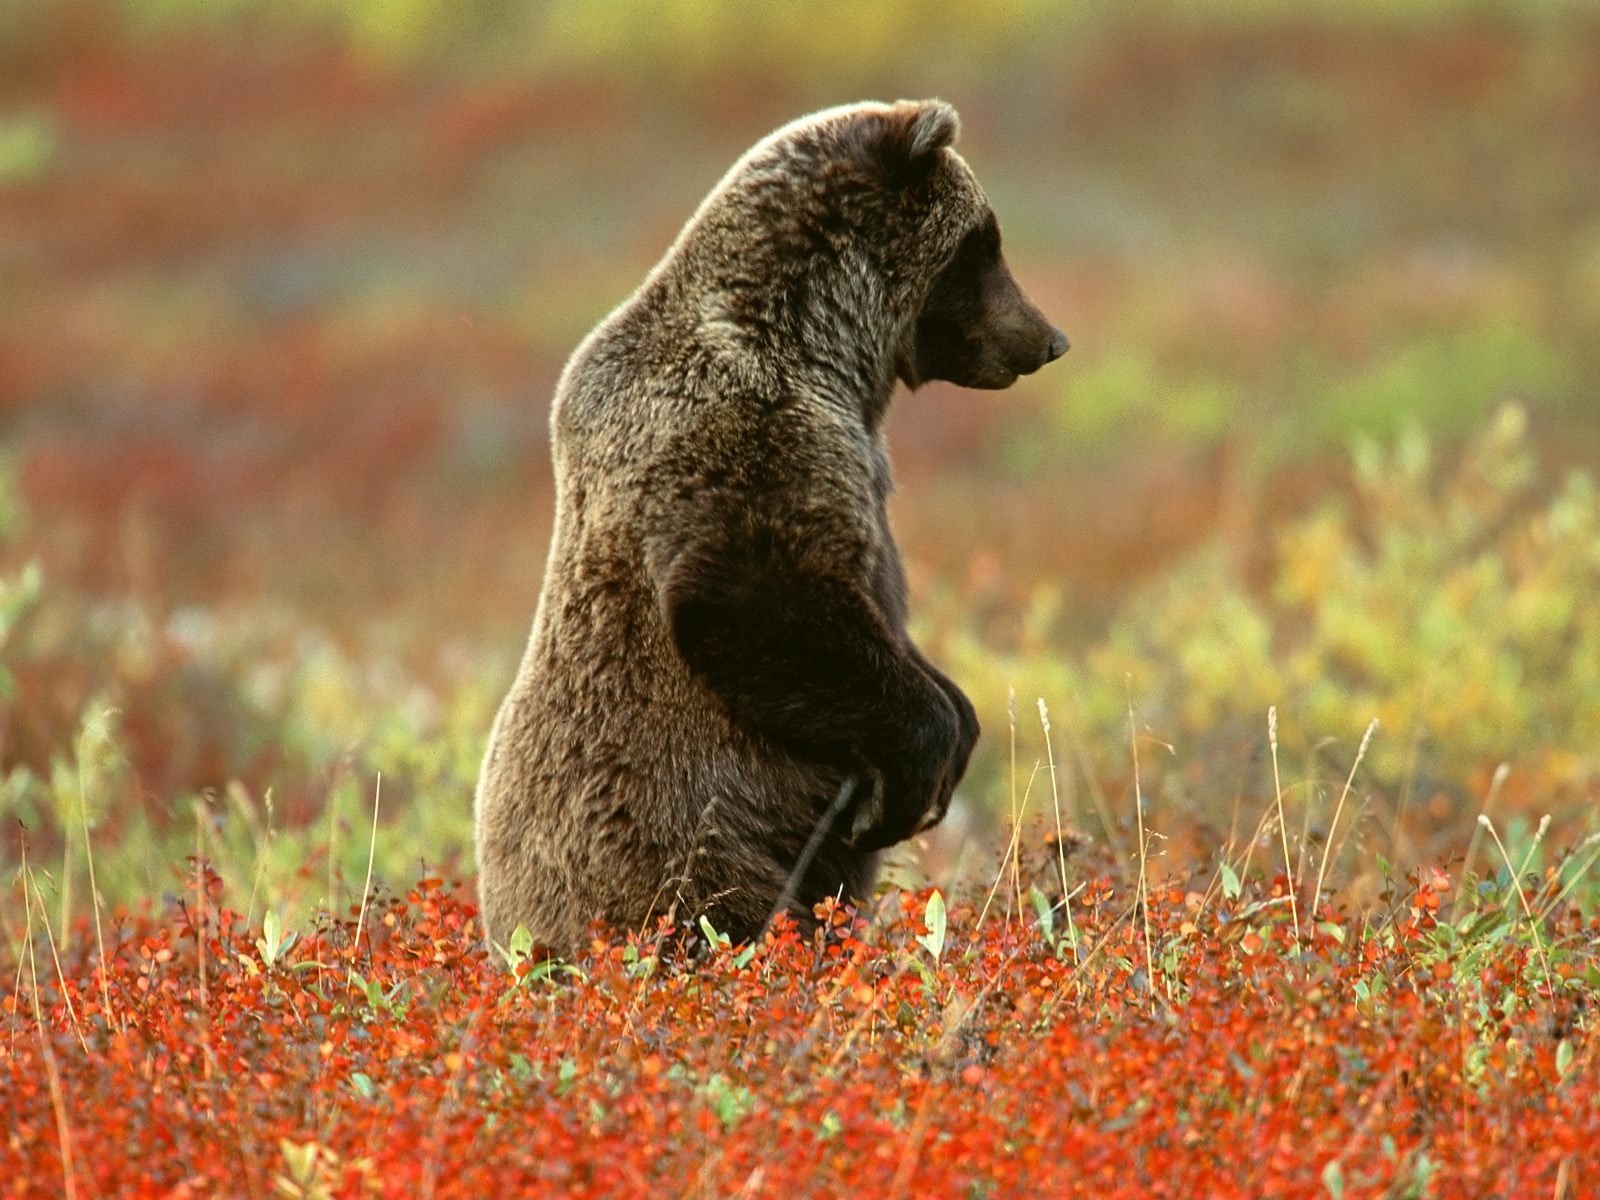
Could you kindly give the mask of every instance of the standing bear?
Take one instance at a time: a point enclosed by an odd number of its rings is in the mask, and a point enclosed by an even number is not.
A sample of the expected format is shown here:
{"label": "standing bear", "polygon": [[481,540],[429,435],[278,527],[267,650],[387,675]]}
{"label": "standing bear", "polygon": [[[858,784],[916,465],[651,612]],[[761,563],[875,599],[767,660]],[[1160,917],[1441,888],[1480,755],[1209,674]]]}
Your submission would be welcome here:
{"label": "standing bear", "polygon": [[493,726],[476,798],[476,844],[487,933],[501,942],[521,923],[539,944],[569,953],[593,920],[636,929],[671,910],[681,926],[701,915],[736,941],[752,937],[782,908],[804,919],[824,896],[865,897],[873,884],[879,852],[941,820],[979,732],[972,704],[907,637],[905,577],[885,512],[892,485],[882,426],[895,381],[1003,388],[1061,355],[1069,343],[1021,293],[1001,257],[998,223],[969,166],[952,150],[959,119],[948,103],[846,105],[795,121],[761,141],[728,171],[638,290],[581,342],[558,381],[551,422],[557,497],[552,545],[526,657]]}

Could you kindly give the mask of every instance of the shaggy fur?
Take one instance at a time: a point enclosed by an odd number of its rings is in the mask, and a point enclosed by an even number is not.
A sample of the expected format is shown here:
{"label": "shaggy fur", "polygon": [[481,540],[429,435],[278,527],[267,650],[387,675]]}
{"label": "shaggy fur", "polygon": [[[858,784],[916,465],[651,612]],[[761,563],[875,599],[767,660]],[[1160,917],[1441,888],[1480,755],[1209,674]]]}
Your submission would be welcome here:
{"label": "shaggy fur", "polygon": [[953,108],[938,102],[854,105],[802,118],[755,145],[706,199],[639,290],[584,339],[559,380],[552,417],[557,500],[553,543],[528,650],[491,734],[476,801],[482,908],[491,937],[502,940],[521,922],[540,944],[570,950],[594,918],[635,929],[671,909],[682,923],[701,913],[736,939],[754,936],[781,906],[804,918],[824,895],[864,896],[873,882],[878,851],[941,819],[979,731],[971,703],[907,638],[905,581],[884,508],[892,486],[881,426],[894,384],[938,379],[1001,388],[1065,351],[1066,341],[1022,295],[1000,259],[998,227],[971,170],[950,147],[959,129]]}

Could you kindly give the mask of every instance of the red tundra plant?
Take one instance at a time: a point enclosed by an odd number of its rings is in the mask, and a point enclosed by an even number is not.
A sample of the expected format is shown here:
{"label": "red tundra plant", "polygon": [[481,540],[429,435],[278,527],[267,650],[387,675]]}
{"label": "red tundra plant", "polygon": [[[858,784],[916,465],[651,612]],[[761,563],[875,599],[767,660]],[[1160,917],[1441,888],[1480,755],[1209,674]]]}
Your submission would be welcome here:
{"label": "red tundra plant", "polygon": [[439,880],[295,932],[214,909],[215,876],[162,913],[50,934],[34,904],[5,981],[0,1192],[8,1196],[487,1197],[1158,1197],[1591,1196],[1600,1185],[1600,1092],[1593,1013],[1600,925],[1571,908],[1491,891],[1457,905],[1441,872],[1421,875],[1381,913],[1346,921],[1330,910],[1290,919],[1282,880],[1197,891],[1154,886],[1142,912],[1124,885],[1099,879],[1054,902],[1037,890],[984,913],[931,892],[892,894],[870,918],[843,907],[819,906],[815,929],[782,921],[756,945],[732,946],[710,926],[601,938],[572,965],[541,958],[525,944],[486,949],[473,908]]}

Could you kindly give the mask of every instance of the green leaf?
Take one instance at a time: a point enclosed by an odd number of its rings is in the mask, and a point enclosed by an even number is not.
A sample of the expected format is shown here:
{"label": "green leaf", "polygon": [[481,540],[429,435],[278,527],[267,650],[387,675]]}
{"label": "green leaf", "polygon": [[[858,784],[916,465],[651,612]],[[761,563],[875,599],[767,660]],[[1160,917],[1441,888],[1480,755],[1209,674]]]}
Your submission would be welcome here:
{"label": "green leaf", "polygon": [[285,1161],[291,1179],[297,1183],[304,1184],[310,1182],[318,1150],[317,1144],[313,1142],[298,1144],[286,1139],[280,1139],[279,1147]]}
{"label": "green leaf", "polygon": [[1555,1057],[1555,1063],[1558,1077],[1564,1079],[1572,1066],[1574,1058],[1574,1050],[1570,1039],[1562,1039],[1558,1044]]}
{"label": "green leaf", "polygon": [[531,933],[524,924],[518,924],[513,930],[505,946],[495,943],[495,948],[500,954],[508,969],[514,970],[531,956],[533,945]]}
{"label": "green leaf", "polygon": [[557,1096],[563,1096],[570,1090],[579,1073],[576,1062],[570,1058],[563,1058],[559,1065],[556,1092]]}
{"label": "green leaf", "polygon": [[717,1116],[725,1130],[732,1130],[755,1109],[755,1095],[749,1088],[729,1081],[724,1075],[718,1073],[709,1077],[701,1090],[708,1105]]}
{"label": "green leaf", "polygon": [[525,924],[518,924],[514,929],[510,937],[508,948],[513,955],[517,956],[519,961],[526,958],[532,951],[533,940],[531,933]]}
{"label": "green leaf", "polygon": [[1227,899],[1233,900],[1238,898],[1242,891],[1241,883],[1236,873],[1225,861],[1220,867],[1223,893]]}
{"label": "green leaf", "polygon": [[1036,914],[1041,931],[1047,939],[1053,937],[1054,921],[1053,909],[1047,897],[1037,886],[1030,886],[1029,893],[1030,902]]}
{"label": "green leaf", "polygon": [[269,969],[274,967],[293,945],[297,935],[291,932],[285,935],[282,930],[280,914],[275,910],[269,909],[263,917],[263,934],[255,943],[263,962]]}
{"label": "green leaf", "polygon": [[1323,1170],[1321,1178],[1324,1185],[1334,1200],[1343,1200],[1345,1185],[1340,1161],[1336,1158],[1329,1161]]}
{"label": "green leaf", "polygon": [[927,950],[937,963],[941,957],[947,930],[947,913],[946,904],[941,892],[936,889],[930,895],[925,912],[924,921],[928,928],[929,933],[917,936],[917,941]]}

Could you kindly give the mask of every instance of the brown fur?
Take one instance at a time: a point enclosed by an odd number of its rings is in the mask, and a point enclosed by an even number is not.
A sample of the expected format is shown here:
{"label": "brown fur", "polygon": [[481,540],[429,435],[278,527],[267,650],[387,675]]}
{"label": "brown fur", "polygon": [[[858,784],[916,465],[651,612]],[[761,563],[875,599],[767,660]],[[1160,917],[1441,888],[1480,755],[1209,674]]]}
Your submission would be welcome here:
{"label": "brown fur", "polygon": [[780,905],[804,914],[824,895],[862,896],[875,878],[876,851],[941,818],[978,731],[970,703],[907,639],[904,577],[884,511],[891,484],[881,425],[897,377],[913,385],[933,376],[998,387],[1064,351],[1066,342],[1028,303],[1004,269],[987,200],[952,143],[956,113],[942,102],[854,105],[801,119],[763,140],[730,169],[638,291],[585,338],[562,374],[551,415],[558,502],[550,558],[527,652],[494,726],[477,794],[477,844],[483,912],[490,935],[502,941],[522,922],[538,942],[567,951],[594,918],[634,929],[675,905],[681,922],[701,913],[736,937],[754,936]]}

